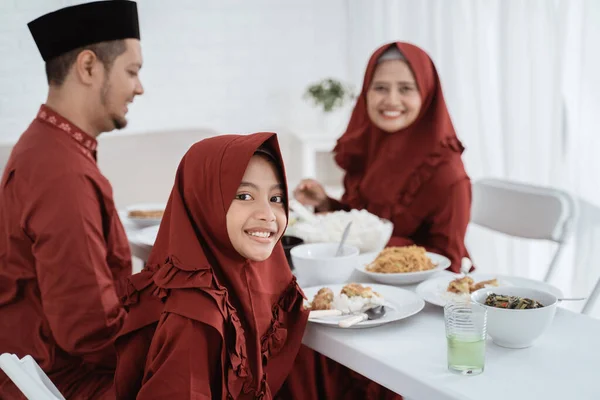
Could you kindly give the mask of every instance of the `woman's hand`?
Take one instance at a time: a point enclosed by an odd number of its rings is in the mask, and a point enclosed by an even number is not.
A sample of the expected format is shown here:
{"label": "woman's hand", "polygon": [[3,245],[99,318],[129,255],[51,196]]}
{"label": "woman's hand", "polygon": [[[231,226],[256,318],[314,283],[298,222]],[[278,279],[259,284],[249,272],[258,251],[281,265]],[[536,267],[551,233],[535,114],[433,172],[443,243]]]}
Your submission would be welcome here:
{"label": "woman's hand", "polygon": [[294,191],[294,196],[301,204],[315,207],[320,211],[329,211],[330,206],[328,197],[323,186],[317,181],[313,179],[303,179]]}

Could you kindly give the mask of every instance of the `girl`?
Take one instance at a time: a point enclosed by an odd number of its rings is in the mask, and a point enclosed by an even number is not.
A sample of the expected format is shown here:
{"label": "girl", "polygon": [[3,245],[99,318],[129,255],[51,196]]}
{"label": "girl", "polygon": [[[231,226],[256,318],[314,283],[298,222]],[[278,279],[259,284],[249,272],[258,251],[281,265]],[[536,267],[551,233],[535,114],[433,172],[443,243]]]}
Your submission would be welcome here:
{"label": "girl", "polygon": [[259,133],[247,136],[229,135],[206,139],[192,146],[180,163],[171,195],[147,266],[142,272],[131,277],[124,303],[129,313],[124,328],[116,342],[118,357],[115,386],[118,399],[270,399],[278,392],[290,370],[300,346],[308,314],[303,308],[303,295],[292,276],[279,241],[287,225],[287,190],[283,165],[275,133]]}

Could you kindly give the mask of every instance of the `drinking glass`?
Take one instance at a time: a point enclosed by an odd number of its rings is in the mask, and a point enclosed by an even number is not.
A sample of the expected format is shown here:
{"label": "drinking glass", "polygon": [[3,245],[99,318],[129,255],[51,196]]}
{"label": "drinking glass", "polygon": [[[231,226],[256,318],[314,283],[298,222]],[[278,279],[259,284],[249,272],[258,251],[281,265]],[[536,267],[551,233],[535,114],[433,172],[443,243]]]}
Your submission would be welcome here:
{"label": "drinking glass", "polygon": [[477,375],[484,372],[487,315],[487,309],[482,305],[468,301],[461,301],[459,302],[450,302],[444,308],[444,312],[447,342],[448,352],[448,369],[452,372],[464,375]]}

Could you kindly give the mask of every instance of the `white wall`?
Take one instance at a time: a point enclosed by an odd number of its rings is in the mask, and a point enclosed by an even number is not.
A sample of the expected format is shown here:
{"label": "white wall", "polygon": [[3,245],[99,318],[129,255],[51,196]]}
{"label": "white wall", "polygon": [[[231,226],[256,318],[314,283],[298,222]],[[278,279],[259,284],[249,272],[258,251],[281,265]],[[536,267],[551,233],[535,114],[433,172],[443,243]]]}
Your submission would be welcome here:
{"label": "white wall", "polygon": [[[410,0],[138,0],[145,63],[141,76],[147,92],[131,108],[127,130],[102,136],[100,153],[101,165],[114,179],[116,196],[122,204],[148,196],[150,192],[126,193],[118,188],[130,185],[132,172],[121,175],[109,157],[118,157],[116,150],[102,153],[102,145],[116,135],[156,132],[163,135],[178,131],[247,132],[270,129],[285,135],[292,133],[305,138],[323,136],[324,131],[335,138],[342,132],[343,123],[324,130],[317,111],[301,98],[308,83],[331,76],[360,86],[367,59],[376,46],[390,40],[410,41],[423,47],[432,56],[441,78],[447,103],[459,136],[468,148],[463,158],[471,177],[496,176],[564,188],[592,203],[600,204],[600,187],[597,183],[599,138],[595,119],[600,102],[600,83],[596,72],[600,63],[600,6],[598,0],[464,0],[460,1]],[[82,0],[0,0],[0,144],[15,142],[47,95],[44,65],[25,24],[43,14]],[[525,251],[520,241],[512,247],[498,245],[500,240],[478,234],[470,249],[483,269],[539,277],[546,263],[548,249]],[[574,253],[587,255],[568,266],[582,268],[575,281],[592,283],[598,274],[595,237],[579,238]],[[292,140],[285,140],[286,161],[292,182],[302,177],[302,148]],[[176,160],[182,145],[170,153],[169,160]],[[0,146],[0,171],[7,148]],[[573,286],[576,295],[582,295],[582,283]],[[145,136],[124,137],[134,143]],[[497,260],[495,254],[507,254],[506,260]],[[163,197],[166,189],[152,195]],[[157,188],[147,181],[148,190]],[[487,243],[497,252],[488,251]]]}
{"label": "white wall", "polygon": [[[250,1],[216,0],[207,1],[189,0],[138,0],[144,65],[141,76],[146,92],[130,109],[128,126],[125,131],[130,133],[174,129],[210,128],[220,132],[249,132],[262,130],[299,131],[315,129],[316,112],[301,97],[308,83],[330,76],[345,80],[348,74],[346,1],[342,0],[254,0]],[[14,142],[26,127],[45,98],[47,87],[44,72],[44,64],[25,24],[43,14],[65,6],[84,2],[69,0],[0,0],[0,142]]]}

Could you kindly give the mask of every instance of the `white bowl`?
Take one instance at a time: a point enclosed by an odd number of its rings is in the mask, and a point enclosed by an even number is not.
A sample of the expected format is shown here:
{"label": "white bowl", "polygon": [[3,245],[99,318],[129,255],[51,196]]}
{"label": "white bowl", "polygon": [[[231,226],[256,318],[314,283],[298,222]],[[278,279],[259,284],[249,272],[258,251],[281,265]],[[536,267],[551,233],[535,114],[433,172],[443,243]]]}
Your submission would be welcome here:
{"label": "white bowl", "polygon": [[381,224],[377,226],[373,226],[361,229],[360,239],[357,239],[356,243],[348,242],[348,244],[358,246],[362,254],[369,253],[378,253],[383,250],[389,241],[392,235],[394,226],[393,223],[385,219],[380,219]]}
{"label": "white bowl", "polygon": [[[558,301],[556,296],[548,292],[534,289],[519,287],[499,287],[495,288],[485,288],[471,293],[471,299],[487,308],[487,331],[494,343],[500,346],[510,348],[523,348],[530,347],[548,328],[552,322],[555,314]],[[492,293],[503,295],[524,297],[537,301],[545,307],[520,310],[510,309],[504,309],[485,305],[486,297]]]}
{"label": "white bowl", "polygon": [[390,285],[404,285],[418,283],[430,278],[437,273],[446,269],[451,266],[451,262],[447,257],[433,253],[427,252],[426,254],[436,266],[436,267],[430,270],[414,272],[384,273],[374,272],[366,270],[366,266],[376,258],[377,254],[369,261],[363,264],[364,261],[369,259],[361,254],[359,258],[361,262],[357,265],[357,270],[368,276],[375,281]]}
{"label": "white bowl", "polygon": [[334,257],[340,243],[311,243],[297,246],[291,249],[290,253],[294,267],[294,271],[303,287],[334,283],[344,283],[349,280],[357,264],[359,250],[356,246],[344,245],[342,255],[338,257]]}
{"label": "white bowl", "polygon": [[331,220],[333,213],[321,215],[317,215],[318,223],[298,222],[293,226],[293,235],[301,238],[307,243],[332,243],[340,241],[344,228],[349,221],[353,221],[346,243],[358,247],[362,253],[379,253],[388,243],[392,235],[394,226],[390,221],[373,217],[378,223],[366,225],[359,220],[360,213],[365,210],[353,210],[350,212],[336,211],[335,217],[340,219],[334,222]]}

